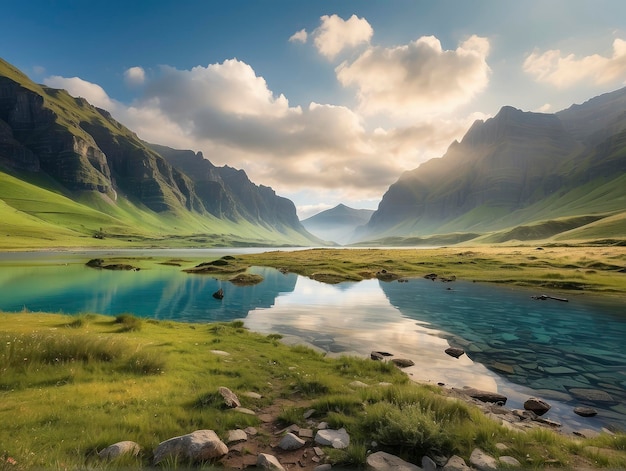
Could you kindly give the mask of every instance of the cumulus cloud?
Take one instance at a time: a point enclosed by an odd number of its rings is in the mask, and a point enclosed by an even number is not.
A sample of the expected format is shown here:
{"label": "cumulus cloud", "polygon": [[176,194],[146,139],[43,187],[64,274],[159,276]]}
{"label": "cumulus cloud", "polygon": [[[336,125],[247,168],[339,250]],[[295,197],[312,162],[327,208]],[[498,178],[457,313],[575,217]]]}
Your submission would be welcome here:
{"label": "cumulus cloud", "polygon": [[308,34],[306,30],[302,29],[303,30],[298,31],[292,35],[289,39],[290,42],[297,42],[306,43],[308,38]]}
{"label": "cumulus cloud", "polygon": [[364,43],[368,43],[373,35],[373,30],[368,21],[363,18],[359,18],[353,14],[348,20],[344,20],[336,14],[330,16],[326,15],[321,17],[321,25],[313,31],[313,42],[319,53],[331,60],[345,49],[352,48]]}
{"label": "cumulus cloud", "polygon": [[52,88],[64,89],[74,97],[80,97],[84,98],[93,105],[113,112],[118,105],[108,95],[102,87],[96,84],[84,80],[77,77],[67,78],[59,76],[51,76],[43,80],[44,84]]}
{"label": "cumulus cloud", "polygon": [[425,113],[449,111],[468,102],[488,85],[490,69],[486,61],[490,47],[488,39],[476,36],[469,37],[454,50],[444,50],[439,40],[433,36],[425,36],[405,45],[388,48],[378,46],[370,47],[352,62],[345,61],[336,68],[337,77],[342,86],[356,86],[361,110],[365,114],[387,113],[393,115],[414,116]]}
{"label": "cumulus cloud", "polygon": [[142,85],[145,81],[146,78],[144,68],[136,66],[128,69],[124,72],[124,78],[127,84],[131,86],[135,86]]}
{"label": "cumulus cloud", "polygon": [[582,57],[578,57],[573,54],[564,55],[560,50],[549,50],[543,53],[535,52],[528,55],[523,64],[523,70],[530,75],[538,82],[548,83],[563,88],[585,81],[600,85],[626,79],[626,41],[616,37],[613,43],[613,53],[609,58],[596,54]]}

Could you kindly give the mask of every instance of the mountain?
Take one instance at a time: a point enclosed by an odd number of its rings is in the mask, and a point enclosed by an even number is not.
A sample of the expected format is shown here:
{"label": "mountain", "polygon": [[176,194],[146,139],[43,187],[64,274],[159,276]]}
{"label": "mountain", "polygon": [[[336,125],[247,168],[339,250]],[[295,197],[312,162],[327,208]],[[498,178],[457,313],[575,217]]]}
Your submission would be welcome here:
{"label": "mountain", "polygon": [[[454,141],[443,156],[423,163],[416,169],[406,172],[388,189],[370,220],[358,233],[360,241],[396,237],[428,236],[433,234],[506,232],[515,227],[566,218],[574,218],[564,225],[552,224],[552,237],[559,233],[557,227],[570,227],[574,219],[582,226],[592,221],[578,216],[594,215],[596,221],[624,210],[626,199],[626,87],[555,114],[525,112],[505,105],[494,118],[474,123],[460,142]],[[505,240],[512,240],[524,231],[502,236]]]}
{"label": "mountain", "polygon": [[339,205],[331,209],[319,213],[302,221],[302,225],[311,233],[324,240],[331,241],[341,244],[346,244],[353,238],[355,229],[367,223],[374,212],[373,210],[359,209],[353,209],[340,203]]}
{"label": "mountain", "polygon": [[[0,178],[4,183],[0,192],[0,216],[7,213],[18,219],[41,223],[42,229],[51,225],[62,233],[69,229],[78,238],[97,233],[120,239],[133,235],[147,239],[193,237],[195,241],[209,244],[296,245],[320,244],[319,240],[307,232],[297,218],[295,207],[290,200],[277,196],[271,188],[253,184],[243,170],[214,166],[200,154],[149,145],[113,118],[107,111],[90,105],[85,99],[72,97],[65,91],[36,84],[16,68],[0,59]],[[21,198],[27,193],[33,198]],[[37,231],[30,231],[33,239]]]}

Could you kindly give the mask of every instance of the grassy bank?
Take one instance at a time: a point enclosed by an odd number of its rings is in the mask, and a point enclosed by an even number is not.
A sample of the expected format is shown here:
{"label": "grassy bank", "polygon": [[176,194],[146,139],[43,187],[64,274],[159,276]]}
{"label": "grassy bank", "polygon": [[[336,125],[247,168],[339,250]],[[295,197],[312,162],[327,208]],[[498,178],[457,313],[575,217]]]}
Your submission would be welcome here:
{"label": "grassy bank", "polygon": [[420,277],[433,272],[441,277],[485,282],[502,283],[535,288],[566,291],[572,295],[587,293],[626,298],[626,247],[529,247],[479,246],[430,249],[314,249],[291,252],[272,251],[264,253],[238,256],[236,262],[248,265],[268,266],[290,271],[325,282],[356,281],[377,277],[388,279],[407,277]]}
{"label": "grassy bank", "polygon": [[[502,454],[494,444],[505,443],[510,448],[505,452],[532,467],[577,465],[626,467],[626,436],[605,436],[592,440],[574,440],[543,430],[525,433],[508,430],[487,418],[478,410],[458,400],[451,400],[438,388],[413,384],[392,364],[352,358],[329,359],[307,348],[283,346],[276,335],[264,336],[248,332],[239,321],[227,324],[190,324],[137,319],[130,315],[114,318],[91,314],[76,316],[24,313],[2,313],[0,323],[0,469],[30,469],[39,467],[56,469],[149,467],[153,448],[163,440],[199,429],[214,429],[222,439],[229,429],[258,426],[257,446],[269,448],[274,437],[266,433],[259,413],[274,411],[274,420],[287,426],[294,422],[305,425],[301,412],[311,407],[316,409],[315,420],[325,420],[333,427],[346,427],[352,438],[348,450],[327,450],[333,463],[360,466],[373,439],[384,449],[418,463],[423,453],[457,454],[466,459],[476,445],[495,455]],[[136,440],[144,449],[138,457],[111,463],[100,462],[95,453],[120,440]],[[224,385],[238,394],[244,407],[257,411],[256,417],[221,407],[215,392]],[[357,380],[369,385],[359,389],[349,384]],[[246,397],[244,392],[255,392],[263,396],[258,399]]]}

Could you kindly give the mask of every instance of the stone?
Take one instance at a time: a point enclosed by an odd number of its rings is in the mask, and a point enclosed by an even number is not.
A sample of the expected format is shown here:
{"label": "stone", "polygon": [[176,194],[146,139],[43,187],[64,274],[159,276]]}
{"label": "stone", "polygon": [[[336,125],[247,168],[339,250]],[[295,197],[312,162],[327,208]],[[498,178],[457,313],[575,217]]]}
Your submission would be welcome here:
{"label": "stone", "polygon": [[408,359],[395,358],[390,361],[393,363],[397,366],[401,368],[405,368],[407,367],[414,366],[415,364],[412,360]]}
{"label": "stone", "polygon": [[507,397],[498,393],[480,390],[473,388],[465,388],[459,391],[475,399],[477,399],[483,402],[498,403],[503,405],[507,402]]}
{"label": "stone", "polygon": [[252,410],[247,408],[241,407],[238,407],[240,406],[234,408],[231,410],[238,412],[248,415],[256,415],[256,413]]}
{"label": "stone", "polygon": [[257,458],[257,467],[270,470],[284,471],[285,469],[280,463],[276,457],[272,455],[264,453],[260,453]]}
{"label": "stone", "polygon": [[308,438],[313,439],[314,436],[313,431],[312,429],[301,429],[297,432],[299,437],[304,438]]}
{"label": "stone", "polygon": [[373,351],[370,354],[370,358],[373,360],[380,361],[384,360],[384,356],[381,353]]}
{"label": "stone", "polygon": [[230,353],[220,350],[210,350],[210,352],[216,355],[221,356],[230,356]]}
{"label": "stone", "polygon": [[260,399],[263,397],[262,395],[255,392],[247,392],[243,393],[243,396],[254,399]]}
{"label": "stone", "polygon": [[350,438],[348,434],[344,428],[337,430],[328,429],[322,430],[318,430],[315,437],[315,442],[320,445],[325,446],[331,446],[337,449],[343,449],[349,447]]}
{"label": "stone", "polygon": [[368,388],[369,386],[369,385],[360,381],[354,381],[350,383],[349,382],[349,386],[353,388]]}
{"label": "stone", "polygon": [[308,419],[314,415],[316,411],[315,409],[309,409],[303,413],[303,417],[304,419]]}
{"label": "stone", "polygon": [[332,465],[328,463],[324,464],[322,464],[318,466],[315,467],[313,471],[328,471],[332,469]]}
{"label": "stone", "polygon": [[306,442],[302,439],[292,433],[286,433],[280,441],[278,445],[279,448],[286,451],[296,450],[303,447]]}
{"label": "stone", "polygon": [[613,397],[606,392],[601,390],[577,388],[569,389],[569,393],[577,399],[582,401],[599,402],[616,402]]}
{"label": "stone", "polygon": [[551,405],[539,398],[532,397],[524,402],[524,409],[529,410],[540,416],[545,414],[551,407]]}
{"label": "stone", "polygon": [[247,435],[252,436],[256,436],[258,432],[256,428],[251,426],[243,430],[245,431]]}
{"label": "stone", "polygon": [[425,471],[436,471],[437,469],[437,465],[434,460],[427,456],[423,456],[421,462],[421,468]]}
{"label": "stone", "polygon": [[323,450],[321,448],[317,447],[313,447],[313,450],[315,454],[319,457],[323,457],[325,454]]}
{"label": "stone", "polygon": [[580,416],[585,417],[592,417],[596,415],[598,413],[596,409],[589,407],[576,407],[573,412]]}
{"label": "stone", "polygon": [[499,456],[499,461],[510,467],[521,467],[521,463],[516,459],[514,457],[508,456]]}
{"label": "stone", "polygon": [[407,462],[396,456],[385,452],[379,451],[369,455],[366,460],[366,466],[368,470],[377,471],[418,471],[421,469],[417,465]]}
{"label": "stone", "polygon": [[157,464],[166,459],[170,458],[182,460],[194,463],[196,462],[207,461],[221,457],[228,453],[228,448],[219,438],[213,430],[198,430],[189,434],[172,438],[162,442],[155,448],[153,455],[154,464]]}
{"label": "stone", "polygon": [[503,451],[507,450],[509,448],[506,444],[502,443],[496,443],[495,446],[498,450]]}
{"label": "stone", "polygon": [[445,353],[455,358],[459,358],[461,356],[465,353],[463,349],[456,347],[450,347],[445,350]]}
{"label": "stone", "polygon": [[588,429],[579,429],[581,430],[574,431],[573,434],[581,437],[590,439],[593,438],[600,436],[600,433],[594,430]]}
{"label": "stone", "polygon": [[248,436],[246,432],[245,431],[240,429],[235,429],[237,430],[232,430],[228,431],[228,433],[226,441],[227,445],[229,445],[247,440]]}
{"label": "stone", "polygon": [[229,389],[225,387],[219,387],[218,392],[223,397],[224,403],[227,407],[232,408],[240,407],[241,404],[237,396]]}
{"label": "stone", "polygon": [[506,364],[501,362],[495,362],[490,366],[495,369],[501,372],[509,374],[514,374],[515,372],[514,367],[511,365]]}
{"label": "stone", "polygon": [[487,454],[482,450],[477,448],[472,451],[470,458],[470,465],[476,468],[480,471],[489,471],[497,469],[497,461],[491,456]]}
{"label": "stone", "polygon": [[443,467],[443,471],[470,471],[471,468],[468,466],[462,458],[456,455],[452,455],[447,462]]}
{"label": "stone", "polygon": [[112,460],[124,455],[137,456],[141,450],[140,445],[135,442],[131,441],[121,441],[109,446],[98,453],[99,458],[103,460]]}

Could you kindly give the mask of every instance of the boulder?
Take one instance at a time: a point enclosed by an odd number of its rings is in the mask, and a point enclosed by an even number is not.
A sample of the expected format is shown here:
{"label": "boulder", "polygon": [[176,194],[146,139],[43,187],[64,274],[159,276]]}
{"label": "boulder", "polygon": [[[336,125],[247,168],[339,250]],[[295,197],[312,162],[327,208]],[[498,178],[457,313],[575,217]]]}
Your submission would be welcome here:
{"label": "boulder", "polygon": [[510,456],[499,456],[499,461],[509,467],[521,467],[521,463],[515,458]]}
{"label": "boulder", "polygon": [[541,399],[536,398],[532,397],[524,402],[524,409],[529,410],[540,416],[546,413],[551,407],[551,405]]}
{"label": "boulder", "polygon": [[459,358],[461,356],[465,353],[463,349],[456,347],[450,347],[445,350],[445,353],[455,358]]}
{"label": "boulder", "polygon": [[470,471],[471,469],[465,462],[462,458],[456,455],[452,455],[447,462],[443,467],[443,471]]}
{"label": "boulder", "polygon": [[128,455],[137,456],[141,450],[140,445],[135,442],[131,441],[121,441],[109,446],[98,453],[98,456],[103,460],[112,460],[117,458],[123,455]]}
{"label": "boulder", "polygon": [[368,470],[377,471],[419,471],[421,468],[414,464],[407,462],[396,456],[385,452],[379,451],[369,455],[366,460],[366,466]]}
{"label": "boulder", "polygon": [[427,456],[423,456],[421,462],[421,468],[425,471],[436,471],[437,469],[437,465],[434,460]]}
{"label": "boulder", "polygon": [[598,413],[596,409],[589,407],[576,407],[575,409],[574,407],[574,412],[578,415],[584,417],[592,417],[596,415]]}
{"label": "boulder", "polygon": [[238,429],[234,430],[232,430],[228,431],[228,435],[226,441],[227,444],[229,445],[240,442],[246,441],[248,437],[247,433],[244,430]]}
{"label": "boulder", "polygon": [[498,393],[480,390],[473,388],[465,388],[460,391],[475,399],[485,402],[496,403],[504,405],[507,401],[507,397]]}
{"label": "boulder", "polygon": [[381,353],[374,351],[373,350],[370,354],[370,358],[373,360],[380,361],[384,360],[384,356]]}
{"label": "boulder", "polygon": [[153,456],[154,464],[157,464],[166,459],[171,458],[186,461],[193,463],[212,460],[223,456],[228,452],[228,448],[219,438],[213,430],[198,430],[186,435],[175,437],[160,443],[154,451]]}
{"label": "boulder", "polygon": [[219,394],[223,397],[225,405],[230,408],[236,408],[242,406],[237,396],[229,389],[225,387],[220,387],[218,390]]}
{"label": "boulder", "polygon": [[265,469],[272,470],[284,471],[285,468],[283,467],[275,456],[268,454],[264,453],[260,453],[257,458],[257,467]]}
{"label": "boulder", "polygon": [[320,445],[325,446],[331,446],[337,449],[343,449],[348,447],[350,442],[350,438],[347,432],[344,428],[338,430],[328,429],[322,430],[318,430],[315,437],[315,442]]}
{"label": "boulder", "polygon": [[279,448],[286,451],[296,450],[303,447],[306,442],[302,439],[292,433],[286,433],[280,441],[278,445]]}
{"label": "boulder", "polygon": [[474,467],[480,471],[489,471],[498,469],[497,461],[491,456],[487,454],[479,448],[477,448],[472,451],[470,458],[470,464]]}
{"label": "boulder", "polygon": [[412,360],[408,359],[395,358],[390,361],[393,363],[397,366],[401,368],[405,368],[407,367],[414,366],[415,363]]}

